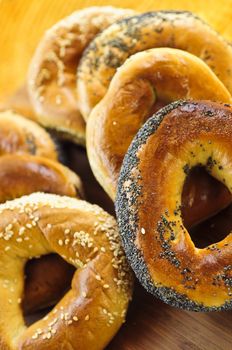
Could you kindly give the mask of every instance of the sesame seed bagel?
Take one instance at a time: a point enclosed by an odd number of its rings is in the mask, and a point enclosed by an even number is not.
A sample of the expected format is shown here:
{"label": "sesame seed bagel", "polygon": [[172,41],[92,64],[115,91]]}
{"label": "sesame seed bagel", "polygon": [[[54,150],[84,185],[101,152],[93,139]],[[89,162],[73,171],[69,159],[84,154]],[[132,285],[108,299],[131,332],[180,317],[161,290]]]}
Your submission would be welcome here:
{"label": "sesame seed bagel", "polygon": [[[6,279],[8,285],[0,290],[1,295],[0,302],[1,311],[0,348],[9,350],[30,349],[66,349],[71,348],[81,350],[103,349],[115,334],[124,320],[132,290],[132,276],[122,249],[115,220],[98,206],[72,198],[40,193],[36,193],[29,196],[25,196],[0,206],[1,219],[0,224],[0,231],[2,235],[0,242],[1,255],[0,260],[0,266],[2,266],[0,282],[2,285]],[[58,254],[76,268],[71,288],[64,297],[48,315],[28,328],[25,325],[22,313],[20,301],[23,291],[23,269],[27,260],[34,256],[42,255],[54,252]],[[4,239],[11,232],[9,239]]]}
{"label": "sesame seed bagel", "polygon": [[28,120],[20,115],[12,112],[13,111],[2,111],[0,114],[0,156],[4,154],[10,154],[14,153],[21,154],[29,154],[33,155],[42,156],[50,159],[57,160],[58,156],[56,146],[50,135],[41,127],[33,121]]}
{"label": "sesame seed bagel", "polygon": [[28,89],[31,102],[36,113],[38,122],[48,128],[55,129],[61,137],[66,138],[83,145],[85,144],[85,124],[78,107],[76,91],[76,72],[79,61],[84,50],[92,39],[101,31],[117,20],[134,14],[135,11],[107,6],[105,7],[92,7],[77,11],[60,21],[47,31],[38,46],[31,63],[28,74]]}
{"label": "sesame seed bagel", "polygon": [[231,234],[219,242],[202,249],[197,248],[192,241],[190,235],[183,223],[181,211],[181,198],[183,186],[188,172],[196,166],[204,167],[215,178],[226,185],[229,191],[232,192],[231,166],[232,162],[231,144],[232,122],[232,105],[203,101],[196,102],[186,101],[179,101],[166,106],[149,119],[136,135],[125,157],[120,175],[116,205],[116,209],[120,232],[125,250],[130,263],[140,281],[145,288],[168,304],[188,310],[201,311],[215,311],[231,309],[232,305],[231,275],[232,271],[232,246]]}
{"label": "sesame seed bagel", "polygon": [[[0,157],[0,203],[39,191],[80,198],[83,197],[82,183],[78,176],[70,170],[58,162],[42,157],[28,155],[8,154]],[[26,286],[23,299],[23,309],[25,314],[31,313],[43,308],[54,304],[66,290],[70,280],[72,268],[66,264],[59,258],[55,256],[49,256],[42,259],[34,261],[32,265],[29,265],[29,272],[27,275]]]}
{"label": "sesame seed bagel", "polygon": [[[185,51],[169,48],[157,48],[138,53],[132,56],[120,67],[112,80],[108,90],[101,102],[93,110],[87,124],[87,149],[89,161],[94,174],[98,181],[112,199],[115,200],[118,179],[123,159],[133,138],[139,129],[160,105],[164,105],[181,98],[204,99],[226,102],[231,102],[230,93],[205,63],[197,57]],[[186,204],[185,217],[186,223],[193,224],[202,220],[226,206],[231,202],[231,195],[224,189],[207,180],[201,181],[201,174],[196,178],[188,182],[184,200]],[[215,192],[220,193],[218,201],[212,200]],[[198,189],[200,180],[203,185],[200,192]]]}
{"label": "sesame seed bagel", "polygon": [[214,72],[232,94],[232,47],[216,32],[199,18],[189,12],[177,11],[160,11],[141,14],[120,21],[112,25],[104,31],[92,41],[84,54],[78,69],[78,76],[77,85],[79,101],[79,107],[83,117],[87,120],[92,109],[102,98],[105,94],[108,88],[110,82],[115,73],[117,68],[123,64],[128,57],[140,51],[158,47],[169,47],[187,51],[201,58]]}

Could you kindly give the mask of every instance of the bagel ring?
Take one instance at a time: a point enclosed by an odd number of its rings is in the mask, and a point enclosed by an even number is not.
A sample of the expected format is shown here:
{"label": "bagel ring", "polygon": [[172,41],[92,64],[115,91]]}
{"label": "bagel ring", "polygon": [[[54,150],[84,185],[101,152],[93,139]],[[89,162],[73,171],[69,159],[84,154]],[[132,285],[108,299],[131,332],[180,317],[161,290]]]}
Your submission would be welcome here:
{"label": "bagel ring", "polygon": [[[105,212],[99,207],[78,199],[40,193],[36,193],[0,205],[1,220],[0,227],[3,237],[0,241],[1,256],[0,260],[1,274],[0,283],[7,285],[0,289],[1,326],[0,333],[0,349],[66,349],[70,348],[80,350],[103,349],[115,334],[124,320],[132,290],[132,275],[121,247],[117,226],[114,218]],[[32,257],[45,254],[55,252],[76,268],[71,288],[64,297],[44,319],[38,321],[28,328],[25,326],[20,304],[23,288],[23,270],[26,260]],[[12,232],[10,240],[4,239],[11,231]],[[19,233],[24,228],[23,241]]]}
{"label": "bagel ring", "polygon": [[[183,98],[204,99],[226,102],[231,102],[231,97],[229,92],[204,62],[197,57],[185,51],[168,48],[157,48],[134,54],[118,70],[114,77],[106,94],[102,100],[92,111],[87,124],[87,149],[89,161],[94,174],[98,181],[112,199],[115,199],[118,177],[124,156],[133,138],[146,119],[152,115],[156,105],[165,104]],[[193,201],[198,208],[196,218],[197,222],[231,202],[231,195],[223,190],[222,202],[212,200],[210,193],[213,187],[209,183],[210,188],[203,189],[209,196],[206,201],[202,201],[200,197],[195,200],[193,191]],[[190,219],[189,210],[186,214],[186,220]],[[193,188],[197,187],[196,181]]]}
{"label": "bagel ring", "polygon": [[[70,170],[58,162],[42,157],[27,155],[10,154],[0,157],[0,203],[39,191],[80,198],[84,197],[83,196],[82,184],[78,176]],[[22,302],[23,304],[23,310],[25,314],[29,314],[54,304],[64,293],[71,280],[73,269],[57,256],[46,256],[41,259],[37,259],[29,264],[26,269],[26,285]]]}
{"label": "bagel ring", "polygon": [[85,123],[79,111],[76,93],[76,72],[79,61],[83,51],[92,39],[102,30],[117,20],[135,14],[133,10],[117,8],[108,6],[104,7],[92,7],[75,12],[68,17],[60,21],[47,31],[45,35],[42,39],[32,59],[28,74],[28,90],[32,105],[35,111],[37,117],[37,121],[46,127],[56,130],[59,135],[81,144],[85,145]]}
{"label": "bagel ring", "polygon": [[120,176],[116,205],[117,216],[123,244],[130,263],[140,281],[146,289],[170,305],[193,311],[215,311],[232,309],[232,236],[230,232],[224,239],[203,249],[196,248],[188,232],[183,223],[181,212],[181,195],[185,179],[190,169],[196,166],[204,166],[212,176],[226,185],[232,193],[232,173],[231,168],[232,160],[231,143],[232,125],[232,106],[227,104],[220,104],[207,101],[192,102],[180,101],[171,104],[163,108],[147,121],[135,137],[124,160]]}
{"label": "bagel ring", "polygon": [[29,120],[25,118],[20,115],[9,110],[0,112],[0,155],[9,153],[28,154],[40,156],[55,160],[59,159],[57,151],[56,146],[50,135],[44,129],[34,122]]}
{"label": "bagel ring", "polygon": [[232,94],[232,47],[217,33],[199,18],[189,12],[177,11],[160,11],[158,12],[150,12],[134,16],[120,21],[112,25],[104,31],[92,41],[83,56],[78,68],[78,72],[77,87],[80,110],[86,121],[92,109],[99,102],[107,91],[110,82],[115,73],[117,68],[123,64],[128,57],[138,52],[153,48],[162,47],[168,47],[185,50],[199,57],[210,67]]}

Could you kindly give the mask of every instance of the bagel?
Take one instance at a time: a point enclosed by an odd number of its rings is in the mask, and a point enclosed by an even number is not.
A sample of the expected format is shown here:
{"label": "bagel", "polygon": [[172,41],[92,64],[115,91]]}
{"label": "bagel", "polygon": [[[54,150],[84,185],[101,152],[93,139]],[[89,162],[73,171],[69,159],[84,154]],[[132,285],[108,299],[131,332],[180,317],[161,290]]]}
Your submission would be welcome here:
{"label": "bagel", "polygon": [[5,201],[14,199],[34,192],[43,191],[43,192],[69,196],[72,197],[83,198],[83,190],[81,181],[79,177],[69,169],[61,164],[55,161],[42,157],[27,155],[9,154],[11,155],[0,156],[0,203],[4,203]]}
{"label": "bagel", "polygon": [[[0,282],[4,286],[0,290],[1,324],[0,331],[0,348],[9,350],[18,349],[66,349],[71,348],[81,350],[103,349],[111,339],[123,323],[132,291],[132,276],[122,249],[115,220],[99,207],[80,200],[55,195],[36,193],[6,203],[0,206],[1,219],[0,224],[0,231],[3,237],[0,241],[1,254],[0,258],[1,276]],[[72,282],[72,287],[51,312],[43,319],[26,328],[21,309],[21,301],[23,290],[23,269],[27,260],[35,256],[47,254],[48,253],[55,252],[76,268]],[[25,229],[23,237],[18,234],[23,227]],[[11,235],[9,240],[3,239],[9,236],[10,231]]]}
{"label": "bagel", "polygon": [[34,122],[26,119],[22,117],[22,116],[11,111],[2,111],[0,114],[0,156],[4,154],[18,153],[19,154],[28,154],[46,157],[57,161],[58,155],[57,150],[55,144],[50,136],[44,129]]}
{"label": "bagel", "polygon": [[128,57],[138,52],[153,48],[162,47],[168,47],[185,50],[201,58],[210,67],[232,94],[232,47],[217,33],[199,18],[189,12],[177,11],[160,11],[158,12],[150,12],[134,16],[120,21],[112,25],[104,31],[92,41],[83,56],[78,68],[77,83],[77,87],[80,110],[86,121],[92,109],[99,102],[107,91],[110,82],[115,73],[117,68],[123,64]]}
{"label": "bagel", "polygon": [[130,263],[141,283],[147,290],[170,305],[188,310],[199,311],[215,311],[232,309],[231,275],[232,269],[231,233],[218,242],[201,249],[196,247],[183,223],[181,212],[181,195],[185,179],[190,169],[199,166],[204,167],[215,178],[225,184],[231,193],[232,189],[231,165],[232,161],[231,144],[232,122],[232,106],[228,104],[222,104],[205,101],[179,101],[166,106],[149,119],[140,130],[133,141],[124,160],[120,176],[116,204],[116,210],[121,236],[126,253]]}
{"label": "bagel", "polygon": [[[46,158],[28,155],[9,154],[0,157],[0,203],[39,191],[80,198],[84,197],[81,181],[77,175],[64,166],[57,162]],[[48,256],[41,259],[37,259],[33,262],[29,264],[26,273],[26,283],[25,294],[22,301],[24,313],[29,314],[43,308],[54,304],[64,293],[71,279],[72,269],[57,256]]]}
{"label": "bagel", "polygon": [[[125,154],[133,138],[146,119],[151,116],[157,105],[166,104],[182,98],[207,99],[216,101],[231,102],[231,96],[229,92],[204,62],[195,56],[184,51],[175,49],[165,48],[157,48],[135,54],[120,67],[114,77],[106,94],[102,100],[93,110],[87,124],[87,149],[89,161],[94,174],[98,181],[112,199],[115,199],[118,178],[122,162]],[[197,212],[202,218],[209,207],[206,206],[205,210]],[[214,201],[211,205],[220,205]]]}
{"label": "bagel", "polygon": [[67,18],[63,19],[46,32],[37,49],[31,62],[28,74],[28,89],[31,102],[37,116],[38,122],[48,128],[55,129],[60,136],[81,144],[85,145],[85,123],[79,111],[76,93],[76,72],[79,61],[83,51],[92,39],[102,30],[117,20],[136,13],[135,11],[107,6],[105,7],[92,7],[75,12]]}

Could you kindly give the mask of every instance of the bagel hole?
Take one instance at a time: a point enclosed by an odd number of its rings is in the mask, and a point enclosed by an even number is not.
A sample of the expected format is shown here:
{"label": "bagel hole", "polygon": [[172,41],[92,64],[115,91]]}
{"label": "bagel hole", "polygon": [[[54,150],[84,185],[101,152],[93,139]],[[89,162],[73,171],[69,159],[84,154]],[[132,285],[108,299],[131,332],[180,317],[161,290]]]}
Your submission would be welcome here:
{"label": "bagel hole", "polygon": [[182,193],[182,217],[184,225],[188,230],[191,238],[194,244],[197,248],[205,248],[210,245],[218,242],[225,238],[232,230],[232,197],[226,186],[208,174],[206,170],[202,167],[198,166],[191,169],[185,181]]}
{"label": "bagel hole", "polygon": [[70,288],[73,275],[75,271],[75,268],[62,259],[58,254],[49,254],[39,257],[41,258],[34,258],[28,261],[25,266],[25,274],[24,295],[22,301],[22,307],[26,325],[29,325],[33,323],[46,315],[50,310],[64,295]]}
{"label": "bagel hole", "polygon": [[216,215],[205,221],[201,223],[189,230],[190,235],[193,242],[197,248],[205,248],[222,240],[232,231],[232,205],[231,205],[220,212]]}

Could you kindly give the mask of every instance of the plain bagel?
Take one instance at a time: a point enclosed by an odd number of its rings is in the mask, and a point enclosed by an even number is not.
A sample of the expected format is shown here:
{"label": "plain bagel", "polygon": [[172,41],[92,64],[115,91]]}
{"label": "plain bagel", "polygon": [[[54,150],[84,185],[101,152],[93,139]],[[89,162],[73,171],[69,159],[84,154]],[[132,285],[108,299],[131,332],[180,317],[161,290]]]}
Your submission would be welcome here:
{"label": "plain bagel", "polygon": [[[92,111],[87,124],[87,149],[89,161],[94,174],[98,181],[112,199],[115,200],[118,179],[123,159],[133,138],[143,124],[160,105],[164,105],[181,98],[206,99],[225,102],[231,102],[231,97],[229,92],[205,63],[197,57],[185,51],[167,48],[157,48],[138,53],[130,57],[117,71],[104,98]],[[207,179],[206,175],[199,173],[197,177],[187,182],[185,190],[185,223],[192,225],[220,210],[231,202],[231,195],[227,190]],[[219,200],[213,200],[216,193]],[[199,183],[203,184],[199,191]]]}

